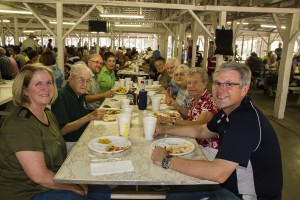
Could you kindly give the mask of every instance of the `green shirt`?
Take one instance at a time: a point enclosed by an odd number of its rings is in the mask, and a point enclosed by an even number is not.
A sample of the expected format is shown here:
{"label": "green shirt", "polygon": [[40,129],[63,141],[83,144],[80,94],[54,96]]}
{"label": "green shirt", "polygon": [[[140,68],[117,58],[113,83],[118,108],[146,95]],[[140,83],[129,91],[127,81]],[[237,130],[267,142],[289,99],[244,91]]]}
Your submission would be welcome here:
{"label": "green shirt", "polygon": [[173,78],[169,76],[166,70],[164,70],[159,76],[157,80],[159,81],[159,82],[163,87],[168,86],[169,83],[172,79]]}
{"label": "green shirt", "polygon": [[102,69],[101,68],[101,72],[98,75],[98,79],[100,86],[100,93],[103,93],[109,90],[111,90],[115,83],[116,77],[115,78],[115,73],[113,70],[110,75],[109,73],[106,66],[104,65]]}
{"label": "green shirt", "polygon": [[15,153],[22,151],[38,151],[44,153],[45,163],[48,169],[56,173],[67,156],[66,146],[59,129],[58,124],[53,114],[49,109],[45,109],[49,124],[47,126],[41,122],[26,108],[20,107],[16,107],[5,120],[1,128],[0,133],[0,193],[1,199],[10,200],[28,200],[37,194],[49,190],[49,189],[35,183],[28,178],[16,157]]}

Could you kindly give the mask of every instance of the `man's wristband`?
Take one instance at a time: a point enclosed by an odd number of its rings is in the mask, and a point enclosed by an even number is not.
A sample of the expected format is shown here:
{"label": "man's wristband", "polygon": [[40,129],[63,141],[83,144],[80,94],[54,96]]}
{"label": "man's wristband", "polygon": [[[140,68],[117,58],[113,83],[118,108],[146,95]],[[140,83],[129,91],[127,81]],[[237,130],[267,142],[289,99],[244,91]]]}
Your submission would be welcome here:
{"label": "man's wristband", "polygon": [[162,160],[161,166],[165,169],[168,169],[170,165],[171,159],[173,156],[172,155],[169,155],[165,156]]}

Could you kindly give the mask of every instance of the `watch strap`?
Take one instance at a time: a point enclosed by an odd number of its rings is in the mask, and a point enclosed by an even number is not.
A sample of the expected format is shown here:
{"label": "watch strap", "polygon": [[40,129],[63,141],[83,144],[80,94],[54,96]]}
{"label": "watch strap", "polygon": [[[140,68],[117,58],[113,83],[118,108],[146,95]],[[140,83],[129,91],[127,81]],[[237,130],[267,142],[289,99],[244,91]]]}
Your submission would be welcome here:
{"label": "watch strap", "polygon": [[162,160],[161,166],[165,169],[168,169],[170,165],[171,159],[173,156],[172,155],[169,155],[165,156]]}

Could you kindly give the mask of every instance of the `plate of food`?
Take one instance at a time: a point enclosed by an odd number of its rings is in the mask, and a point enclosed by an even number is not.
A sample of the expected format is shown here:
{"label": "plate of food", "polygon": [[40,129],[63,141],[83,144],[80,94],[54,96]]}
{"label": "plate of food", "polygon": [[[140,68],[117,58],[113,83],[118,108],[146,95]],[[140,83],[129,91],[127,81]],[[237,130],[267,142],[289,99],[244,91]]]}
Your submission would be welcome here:
{"label": "plate of food", "polygon": [[105,115],[109,115],[112,116],[112,115],[116,116],[116,115],[121,113],[123,111],[121,109],[115,108],[105,108],[106,113],[105,114]]}
{"label": "plate of food", "polygon": [[99,137],[95,138],[88,143],[88,147],[93,151],[101,153],[111,154],[123,152],[131,147],[131,142],[126,138],[121,137],[117,136],[101,136],[103,137]]}
{"label": "plate of food", "polygon": [[185,139],[177,138],[161,138],[163,139],[156,140],[151,143],[151,146],[153,149],[158,146],[165,148],[169,153],[170,155],[177,156],[185,155],[190,153],[194,151],[194,144],[189,141]]}
{"label": "plate of food", "polygon": [[167,117],[175,119],[180,117],[180,114],[178,112],[174,111],[167,111],[163,112],[155,112],[152,114],[156,117],[160,116],[165,117]]}
{"label": "plate of food", "polygon": [[122,87],[117,87],[115,90],[115,94],[120,94],[118,95],[123,94],[127,94],[127,92],[128,92],[126,88]]}

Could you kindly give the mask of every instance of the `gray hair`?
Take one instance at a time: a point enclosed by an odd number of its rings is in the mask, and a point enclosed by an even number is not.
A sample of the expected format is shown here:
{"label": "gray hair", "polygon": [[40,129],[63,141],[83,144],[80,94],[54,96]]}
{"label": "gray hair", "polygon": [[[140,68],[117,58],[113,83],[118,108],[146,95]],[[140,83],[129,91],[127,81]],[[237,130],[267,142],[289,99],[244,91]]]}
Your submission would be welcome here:
{"label": "gray hair", "polygon": [[250,85],[251,79],[251,72],[249,68],[244,64],[239,63],[237,62],[231,61],[221,64],[218,68],[217,66],[216,70],[213,75],[213,79],[215,79],[215,77],[218,73],[231,70],[237,71],[240,75],[240,86],[241,88],[246,85]]}
{"label": "gray hair", "polygon": [[178,69],[183,69],[187,72],[189,69],[189,67],[188,66],[184,64],[181,64],[179,65],[174,68],[174,72]]}
{"label": "gray hair", "polygon": [[171,57],[167,59],[165,65],[165,66],[171,63],[173,63],[175,67],[179,66],[180,64],[179,60],[175,57]]}
{"label": "gray hair", "polygon": [[6,50],[4,48],[0,47],[0,55],[5,55],[6,54]]}
{"label": "gray hair", "polygon": [[200,67],[191,67],[187,72],[187,76],[190,76],[196,74],[200,75],[202,81],[208,83],[209,81],[208,75],[205,69]]}
{"label": "gray hair", "polygon": [[82,73],[80,72],[86,71],[86,72],[90,73],[91,76],[93,76],[93,74],[90,68],[88,68],[86,64],[83,62],[76,62],[76,64],[72,65],[70,72],[70,76],[75,77],[73,76],[78,76]]}

